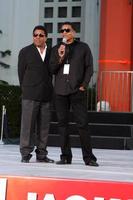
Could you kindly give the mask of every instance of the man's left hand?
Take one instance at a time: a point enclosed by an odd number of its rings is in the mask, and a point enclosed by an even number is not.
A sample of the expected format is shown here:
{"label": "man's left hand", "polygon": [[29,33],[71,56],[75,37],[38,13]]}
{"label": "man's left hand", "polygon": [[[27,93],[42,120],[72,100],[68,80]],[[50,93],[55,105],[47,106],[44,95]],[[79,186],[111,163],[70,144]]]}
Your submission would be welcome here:
{"label": "man's left hand", "polygon": [[80,86],[79,89],[81,91],[85,91],[85,90],[84,86]]}

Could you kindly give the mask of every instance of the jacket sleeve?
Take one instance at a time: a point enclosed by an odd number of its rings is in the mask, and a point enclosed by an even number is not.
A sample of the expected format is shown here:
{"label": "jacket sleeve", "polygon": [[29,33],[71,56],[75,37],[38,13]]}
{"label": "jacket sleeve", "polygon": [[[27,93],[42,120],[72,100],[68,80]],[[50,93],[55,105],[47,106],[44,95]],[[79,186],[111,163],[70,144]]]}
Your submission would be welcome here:
{"label": "jacket sleeve", "polygon": [[84,68],[85,67],[84,79],[82,85],[83,86],[86,88],[88,85],[93,74],[93,57],[90,49],[88,45],[87,46],[87,47],[84,60],[84,66],[85,64]]}
{"label": "jacket sleeve", "polygon": [[26,68],[26,60],[24,50],[23,49],[19,52],[18,61],[18,75],[20,86],[22,86],[22,84],[25,72]]}
{"label": "jacket sleeve", "polygon": [[52,74],[56,74],[61,67],[62,65],[63,64],[59,62],[60,58],[58,54],[58,48],[56,45],[54,48],[53,46],[53,50],[52,48],[49,64],[49,67],[50,71]]}

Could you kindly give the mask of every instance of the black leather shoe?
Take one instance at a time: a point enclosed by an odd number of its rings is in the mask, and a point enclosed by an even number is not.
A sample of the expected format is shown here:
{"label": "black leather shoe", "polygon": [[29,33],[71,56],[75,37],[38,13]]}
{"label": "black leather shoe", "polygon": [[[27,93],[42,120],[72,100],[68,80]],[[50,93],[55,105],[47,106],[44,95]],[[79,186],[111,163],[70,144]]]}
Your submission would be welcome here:
{"label": "black leather shoe", "polygon": [[29,163],[30,158],[31,160],[32,154],[30,154],[26,156],[22,156],[21,162],[25,163]]}
{"label": "black leather shoe", "polygon": [[67,164],[71,164],[72,160],[70,159],[62,159],[58,161],[57,160],[56,164],[62,164],[60,165]]}
{"label": "black leather shoe", "polygon": [[55,163],[53,162],[55,161],[47,157],[45,157],[42,159],[37,158],[36,161],[39,162],[51,163]]}
{"label": "black leather shoe", "polygon": [[96,161],[92,160],[91,160],[88,162],[84,164],[87,165],[91,166],[98,167],[99,165]]}

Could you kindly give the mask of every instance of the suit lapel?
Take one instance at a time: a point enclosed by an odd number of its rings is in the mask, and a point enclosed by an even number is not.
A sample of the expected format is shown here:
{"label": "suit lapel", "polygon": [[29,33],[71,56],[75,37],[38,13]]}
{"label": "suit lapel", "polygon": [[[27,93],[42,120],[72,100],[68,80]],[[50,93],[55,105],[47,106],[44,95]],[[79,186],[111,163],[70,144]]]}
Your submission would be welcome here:
{"label": "suit lapel", "polygon": [[43,61],[38,50],[34,44],[33,45],[34,53],[37,58],[43,62]]}
{"label": "suit lapel", "polygon": [[33,43],[33,47],[35,55],[37,56],[39,60],[40,60],[44,63],[45,61],[46,63],[48,59],[50,54],[50,51],[47,47],[46,51],[46,55],[44,61],[43,61],[39,52],[35,45]]}

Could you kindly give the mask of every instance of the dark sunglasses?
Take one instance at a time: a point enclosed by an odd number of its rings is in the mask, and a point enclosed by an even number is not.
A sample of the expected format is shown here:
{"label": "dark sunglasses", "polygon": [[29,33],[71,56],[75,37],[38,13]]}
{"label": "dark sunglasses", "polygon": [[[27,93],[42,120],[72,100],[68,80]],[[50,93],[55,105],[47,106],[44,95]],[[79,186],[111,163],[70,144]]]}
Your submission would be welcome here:
{"label": "dark sunglasses", "polygon": [[42,37],[46,36],[42,34],[33,34],[33,37],[38,37],[36,36]]}
{"label": "dark sunglasses", "polygon": [[68,33],[72,30],[68,29],[62,29],[61,28],[60,33],[64,33],[64,32]]}

